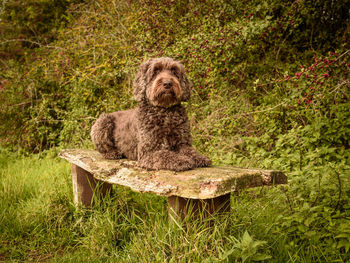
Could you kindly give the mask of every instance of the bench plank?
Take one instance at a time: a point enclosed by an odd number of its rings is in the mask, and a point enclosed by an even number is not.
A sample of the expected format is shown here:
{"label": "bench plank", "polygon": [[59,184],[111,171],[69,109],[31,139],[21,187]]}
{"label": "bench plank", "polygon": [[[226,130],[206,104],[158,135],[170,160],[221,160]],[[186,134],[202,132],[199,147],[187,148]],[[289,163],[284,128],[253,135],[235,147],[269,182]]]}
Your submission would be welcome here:
{"label": "bench plank", "polygon": [[206,168],[198,168],[193,170],[178,172],[164,170],[154,171],[148,171],[137,166],[135,161],[131,161],[126,159],[114,160],[108,160],[103,158],[101,154],[93,150],[71,149],[64,150],[58,155],[61,157],[89,172],[93,175],[95,179],[103,181],[112,184],[122,185],[131,188],[133,191],[153,193],[162,196],[177,196],[185,198],[198,199],[206,199],[215,198],[229,193],[234,191],[238,191],[242,189],[266,185],[283,184],[287,183],[287,178],[282,172],[273,170],[248,169],[229,167],[220,167],[214,166]]}

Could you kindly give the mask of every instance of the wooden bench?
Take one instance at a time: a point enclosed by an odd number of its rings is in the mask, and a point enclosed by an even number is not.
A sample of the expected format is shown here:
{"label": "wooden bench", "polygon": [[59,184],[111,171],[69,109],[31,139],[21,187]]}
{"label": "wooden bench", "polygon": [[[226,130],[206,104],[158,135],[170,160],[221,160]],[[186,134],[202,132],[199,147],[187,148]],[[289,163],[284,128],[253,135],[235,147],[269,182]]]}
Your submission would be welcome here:
{"label": "wooden bench", "polygon": [[128,187],[134,191],[145,193],[153,193],[157,195],[168,197],[169,210],[172,215],[177,215],[183,218],[187,214],[189,210],[197,214],[200,212],[206,215],[212,214],[215,212],[228,212],[230,208],[230,193],[238,191],[242,189],[266,185],[287,184],[287,178],[281,171],[253,169],[246,169],[230,167],[219,167],[215,166],[206,168],[199,168],[192,170],[181,172],[177,172],[164,170],[154,171],[150,171],[137,167],[136,162],[125,159],[115,160],[105,160],[97,151],[91,150],[87,150],[71,149],[62,151],[59,156],[69,161],[72,165],[73,191],[75,205],[91,206],[93,201],[93,196],[97,190],[97,186],[100,186],[99,194],[103,196],[111,187],[114,184]]}

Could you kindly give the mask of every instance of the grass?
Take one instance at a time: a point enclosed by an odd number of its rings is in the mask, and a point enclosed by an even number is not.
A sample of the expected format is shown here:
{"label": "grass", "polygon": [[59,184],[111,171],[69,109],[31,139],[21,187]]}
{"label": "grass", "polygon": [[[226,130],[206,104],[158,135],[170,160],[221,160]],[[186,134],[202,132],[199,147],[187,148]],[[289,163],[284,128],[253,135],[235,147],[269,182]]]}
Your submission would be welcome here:
{"label": "grass", "polygon": [[[257,260],[266,258],[268,262],[320,262],[331,261],[328,255],[323,255],[322,244],[302,242],[296,237],[288,236],[280,227],[284,215],[289,215],[289,210],[284,193],[280,188],[251,190],[232,197],[231,211],[229,215],[213,218],[209,221],[202,222],[189,220],[179,224],[168,222],[167,199],[153,195],[135,193],[125,188],[115,187],[111,196],[91,209],[75,209],[72,200],[70,164],[58,158],[52,152],[46,155],[18,156],[0,151],[0,261],[9,262],[185,262],[237,262]],[[331,258],[341,260],[343,258],[339,253]]]}

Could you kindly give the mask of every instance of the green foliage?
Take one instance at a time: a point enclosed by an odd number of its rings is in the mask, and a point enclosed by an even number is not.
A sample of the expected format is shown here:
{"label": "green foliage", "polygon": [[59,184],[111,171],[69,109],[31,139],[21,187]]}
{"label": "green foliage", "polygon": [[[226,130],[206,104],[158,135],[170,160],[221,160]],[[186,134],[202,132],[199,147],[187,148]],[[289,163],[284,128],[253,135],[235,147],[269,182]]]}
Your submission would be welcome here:
{"label": "green foliage", "polygon": [[[349,192],[349,137],[350,131],[349,72],[350,62],[348,1],[317,0],[221,1],[106,1],[4,0],[0,7],[0,63],[0,144],[7,148],[24,153],[41,152],[54,146],[91,147],[89,133],[91,125],[99,114],[133,107],[132,84],[137,67],[144,59],[157,56],[169,56],[182,61],[193,84],[192,99],[187,104],[195,146],[211,157],[215,164],[221,164],[282,170],[289,175],[289,187],[267,191],[240,193],[240,203],[234,203],[229,220],[211,232],[204,226],[170,230],[165,219],[164,200],[157,198],[151,200],[125,192],[96,211],[75,212],[68,200],[68,183],[48,173],[63,190],[57,196],[49,186],[37,188],[40,183],[32,178],[49,179],[44,175],[53,162],[28,159],[13,163],[14,155],[1,150],[0,166],[4,169],[0,191],[4,218],[2,222],[7,248],[14,248],[0,253],[19,260],[25,259],[28,246],[38,250],[41,244],[32,242],[32,235],[47,246],[47,251],[65,250],[66,257],[54,256],[54,261],[83,261],[89,257],[101,262],[113,256],[123,261],[165,262],[212,261],[250,261],[269,257],[272,262],[303,261],[308,262],[349,261]],[[59,163],[61,174],[68,174],[68,168]],[[44,165],[43,171],[36,173],[32,167]],[[25,168],[18,170],[7,166],[19,167],[21,161]],[[44,238],[51,230],[50,241]],[[67,233],[73,233],[70,239],[66,237]]]}
{"label": "green foliage", "polygon": [[0,54],[7,58],[14,58],[25,55],[33,49],[49,43],[56,39],[59,29],[65,25],[70,21],[71,17],[67,16],[67,6],[81,2],[78,0],[65,0],[61,1],[55,0],[29,0],[25,1],[13,0],[2,0],[0,6],[0,31],[2,36],[2,40],[0,48]]}
{"label": "green foliage", "polygon": [[[301,175],[294,175],[290,183],[290,191],[282,188],[266,189],[252,189],[232,198],[231,213],[223,217],[215,217],[200,222],[190,218],[182,224],[169,222],[166,199],[154,195],[134,193],[125,188],[118,187],[102,202],[98,202],[94,209],[75,209],[72,200],[71,169],[69,164],[63,160],[57,160],[54,148],[44,154],[24,157],[2,150],[0,154],[0,217],[0,239],[3,244],[0,248],[1,260],[65,262],[110,262],[251,262],[260,261],[275,262],[300,261],[305,262],[346,261],[350,259],[349,254],[349,182],[345,174],[338,174],[344,182],[341,187],[342,199],[331,198],[337,193],[338,184],[324,184],[329,180],[338,181],[337,177],[332,179],[332,174],[323,176],[318,200],[311,180],[305,178]],[[328,187],[333,187],[334,192],[329,192]],[[297,180],[305,182],[297,184]]]}
{"label": "green foliage", "polygon": [[350,2],[348,0],[344,1],[320,0],[308,0],[304,1],[295,1],[298,13],[293,19],[297,22],[297,26],[290,36],[290,40],[300,48],[310,47],[317,50],[323,49],[324,50],[328,50],[335,46],[339,45],[345,39],[349,39],[349,19],[348,6]]}
{"label": "green foliage", "polygon": [[208,263],[209,262],[251,262],[262,261],[272,258],[267,254],[265,254],[258,252],[267,242],[265,241],[253,240],[253,239],[246,230],[243,235],[240,241],[234,237],[230,237],[233,243],[233,248],[223,254],[220,258],[220,260],[215,260],[209,259]]}
{"label": "green foliage", "polygon": [[[247,135],[261,135],[266,125],[253,115],[247,116],[243,111],[254,111],[261,105],[262,110],[278,99],[290,100],[297,96],[292,81],[274,84],[275,80],[288,76],[284,72],[293,72],[304,56],[309,56],[308,46],[297,50],[298,42],[303,45],[308,42],[295,36],[301,32],[309,34],[320,17],[315,15],[310,21],[308,12],[320,12],[327,7],[330,19],[323,18],[319,42],[328,43],[328,28],[337,28],[336,32],[344,32],[348,18],[346,14],[335,15],[336,11],[342,9],[343,3],[321,5],[317,2],[301,1],[282,2],[275,0],[265,2],[249,1],[249,8],[241,1],[204,1],[200,4],[186,1],[154,1],[108,2],[101,0],[78,5],[78,2],[34,1],[26,2],[26,12],[18,14],[20,3],[16,1],[7,1],[3,8],[14,11],[2,13],[2,24],[9,25],[10,12],[15,19],[14,23],[25,31],[26,25],[38,27],[37,38],[46,37],[47,32],[55,30],[56,41],[42,42],[41,46],[27,51],[23,61],[5,60],[6,70],[1,73],[1,114],[4,127],[15,127],[11,134],[5,133],[1,135],[6,145],[20,147],[28,151],[39,151],[57,144],[80,143],[87,137],[94,118],[103,112],[132,107],[134,103],[131,98],[132,80],[138,65],[146,57],[167,55],[182,60],[193,83],[192,105],[188,107],[196,116],[196,120],[207,119],[216,109],[214,105],[219,101],[227,116],[224,123],[217,122],[212,125],[226,128],[217,130],[217,135],[230,137],[242,131]],[[348,57],[338,60],[334,54],[327,57],[332,74],[317,92],[318,98],[324,98],[322,107],[333,97],[326,87],[337,82],[341,89],[335,88],[336,94],[347,85],[346,76],[341,70],[347,70],[347,63],[341,68],[338,63]],[[336,44],[338,48],[346,49],[347,34],[322,47],[327,50]],[[326,63],[322,61],[308,74],[318,73],[318,77],[329,72],[319,66]],[[291,129],[285,124],[296,116],[280,116],[284,120],[283,129]],[[288,107],[294,107],[290,105],[277,108],[275,112],[289,112]],[[300,92],[299,97],[312,86],[308,84]],[[304,121],[305,112],[297,117]],[[237,99],[243,104],[233,105]],[[38,23],[43,18],[44,26]],[[340,78],[346,78],[342,85]],[[6,48],[6,42],[1,47]],[[195,110],[205,108],[209,110]]]}

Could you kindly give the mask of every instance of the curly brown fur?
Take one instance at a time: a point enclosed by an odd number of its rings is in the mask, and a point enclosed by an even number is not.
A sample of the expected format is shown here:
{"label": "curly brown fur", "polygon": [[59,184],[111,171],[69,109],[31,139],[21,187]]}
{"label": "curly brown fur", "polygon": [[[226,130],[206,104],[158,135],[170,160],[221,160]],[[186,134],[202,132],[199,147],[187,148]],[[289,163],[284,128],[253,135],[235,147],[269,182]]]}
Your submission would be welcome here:
{"label": "curly brown fur", "polygon": [[134,81],[134,96],[139,105],[134,109],[101,115],[92,127],[91,138],[97,150],[107,159],[116,159],[124,157],[138,161],[138,166],[148,169],[164,169],[180,171],[212,165],[210,159],[200,154],[191,146],[192,142],[190,131],[190,126],[185,109],[180,102],[190,99],[190,84],[185,74],[183,65],[179,62],[166,57],[149,60],[141,64]]}

